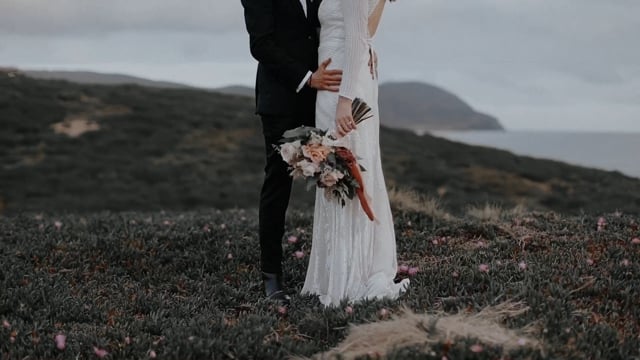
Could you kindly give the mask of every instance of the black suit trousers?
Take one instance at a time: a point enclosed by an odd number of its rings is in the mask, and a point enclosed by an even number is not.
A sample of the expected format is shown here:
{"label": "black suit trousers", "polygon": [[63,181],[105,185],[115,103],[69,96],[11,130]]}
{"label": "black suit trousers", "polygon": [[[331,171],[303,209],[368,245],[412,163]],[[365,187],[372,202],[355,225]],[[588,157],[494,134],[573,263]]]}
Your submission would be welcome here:
{"label": "black suit trousers", "polygon": [[285,222],[286,212],[289,202],[292,185],[292,180],[289,174],[288,167],[274,146],[278,146],[284,132],[303,125],[314,126],[314,118],[312,114],[305,115],[262,115],[261,119],[265,141],[266,155],[265,175],[260,197],[259,216],[259,233],[261,253],[261,267],[263,272],[278,274],[282,274],[282,243],[285,230]]}

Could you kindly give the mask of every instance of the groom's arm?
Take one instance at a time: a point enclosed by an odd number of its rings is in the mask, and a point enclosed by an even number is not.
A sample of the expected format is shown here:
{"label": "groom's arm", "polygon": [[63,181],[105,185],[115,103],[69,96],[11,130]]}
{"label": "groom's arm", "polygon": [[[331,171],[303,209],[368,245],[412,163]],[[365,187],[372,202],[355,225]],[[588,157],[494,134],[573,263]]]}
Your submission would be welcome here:
{"label": "groom's arm", "polygon": [[250,37],[250,49],[252,56],[264,66],[289,88],[296,91],[300,91],[311,75],[310,70],[303,64],[291,57],[276,41],[274,33],[275,31],[273,2],[270,0],[241,0],[244,10],[246,27]]}

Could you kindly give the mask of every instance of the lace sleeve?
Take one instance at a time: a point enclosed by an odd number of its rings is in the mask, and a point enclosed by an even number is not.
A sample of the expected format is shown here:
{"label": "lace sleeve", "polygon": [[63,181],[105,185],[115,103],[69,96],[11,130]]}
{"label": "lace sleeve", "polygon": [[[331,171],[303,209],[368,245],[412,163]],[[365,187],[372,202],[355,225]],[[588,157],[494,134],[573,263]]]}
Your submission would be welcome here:
{"label": "lace sleeve", "polygon": [[357,79],[363,65],[363,59],[368,51],[368,10],[369,4],[368,0],[342,0],[341,3],[344,19],[345,35],[345,57],[342,80],[339,95],[352,100],[356,97]]}

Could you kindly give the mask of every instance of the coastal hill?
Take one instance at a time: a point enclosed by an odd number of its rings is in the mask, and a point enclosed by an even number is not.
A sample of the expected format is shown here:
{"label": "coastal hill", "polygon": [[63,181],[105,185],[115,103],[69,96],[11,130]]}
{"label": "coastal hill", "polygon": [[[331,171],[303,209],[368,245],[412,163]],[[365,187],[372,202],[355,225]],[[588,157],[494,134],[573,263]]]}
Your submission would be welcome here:
{"label": "coastal hill", "polygon": [[419,82],[395,82],[382,84],[379,91],[380,115],[382,124],[390,127],[410,129],[422,133],[435,130],[503,130],[503,127],[497,119],[491,116],[477,112],[469,105],[457,96],[439,87]]}
{"label": "coastal hill", "polygon": [[[421,133],[429,131],[448,130],[503,130],[502,126],[496,118],[477,112],[469,105],[457,96],[439,87],[419,82],[393,82],[380,85],[380,107],[382,124],[390,127],[407,129]],[[23,73],[28,76],[40,79],[57,79],[86,84],[120,85],[125,84],[132,84],[150,87],[171,88],[193,88],[186,85],[168,82],[150,80],[126,75],[89,72],[59,71],[34,71],[30,70]],[[227,94],[254,97],[254,88],[240,85],[235,85],[211,90]]]}
{"label": "coastal hill", "polygon": [[[31,78],[19,72],[0,72],[0,117],[3,127],[0,137],[0,207],[6,213],[25,211],[176,210],[203,208],[253,208],[257,205],[264,163],[264,147],[259,120],[254,114],[254,104],[251,98],[195,89],[175,89],[144,87],[135,85],[93,85]],[[416,192],[436,199],[447,212],[464,212],[468,207],[490,203],[507,207],[521,205],[534,210],[550,210],[566,213],[626,211],[637,213],[640,209],[640,181],[621,174],[568,165],[564,163],[519,156],[500,150],[466,145],[427,135],[418,136],[409,131],[382,127],[381,142],[385,174],[388,186]],[[313,195],[298,185],[291,207],[307,208],[313,202]]]}

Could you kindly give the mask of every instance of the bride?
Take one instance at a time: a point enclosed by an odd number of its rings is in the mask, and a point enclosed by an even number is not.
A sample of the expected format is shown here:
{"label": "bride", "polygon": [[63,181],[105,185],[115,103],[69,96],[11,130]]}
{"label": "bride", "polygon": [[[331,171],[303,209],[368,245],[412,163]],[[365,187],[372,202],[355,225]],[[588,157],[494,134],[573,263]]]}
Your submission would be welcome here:
{"label": "bride", "polygon": [[[324,189],[318,189],[316,194],[311,255],[302,294],[316,294],[325,306],[339,305],[342,300],[354,301],[366,299],[397,298],[408,286],[408,278],[399,283],[393,282],[397,271],[396,248],[393,221],[381,166],[379,139],[378,84],[376,77],[372,41],[382,15],[386,0],[323,0],[318,11],[321,27],[319,51],[319,59],[331,58],[331,67],[344,70],[339,93],[318,91],[316,106],[316,127],[335,131],[340,136],[345,136],[340,140],[360,158],[359,163],[367,170],[362,173],[366,192],[371,198],[371,205],[377,221],[369,220],[357,200],[351,201],[343,207],[337,202],[325,198]],[[374,116],[356,126],[351,115],[351,103],[356,97],[362,99],[372,108]]]}

